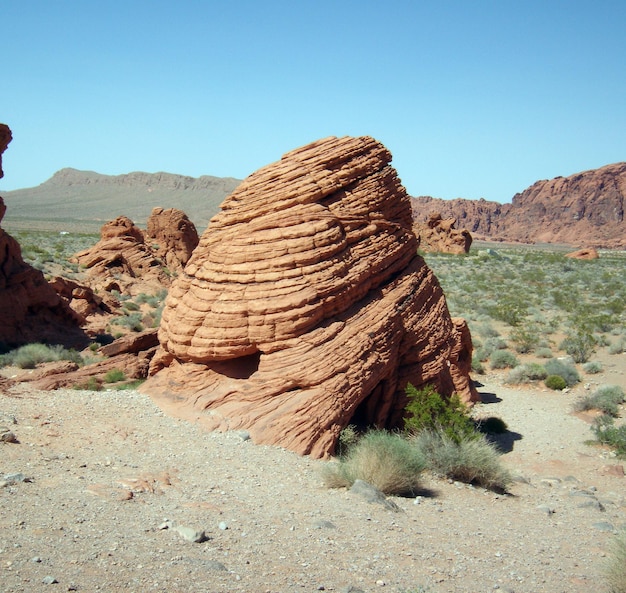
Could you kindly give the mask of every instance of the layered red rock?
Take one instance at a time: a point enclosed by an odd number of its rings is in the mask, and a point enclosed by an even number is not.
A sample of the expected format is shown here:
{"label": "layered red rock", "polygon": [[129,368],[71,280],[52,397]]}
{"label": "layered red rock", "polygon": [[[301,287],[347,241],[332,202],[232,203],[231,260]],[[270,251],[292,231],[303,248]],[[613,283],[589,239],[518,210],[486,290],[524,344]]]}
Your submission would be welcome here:
{"label": "layered red rock", "polygon": [[390,163],[391,155],[383,145],[369,137],[324,139],[293,151],[248,177],[222,204],[221,211],[210,222],[189,262],[170,288],[159,331],[160,347],[151,364],[151,377],[142,388],[170,412],[197,420],[210,429],[248,429],[255,442],[275,444],[320,458],[332,453],[341,430],[350,422],[392,428],[402,423],[406,384],[434,384],[446,396],[456,391],[466,402],[478,397],[470,384],[471,340],[464,321],[451,319],[438,281],[417,252],[417,238],[413,232],[410,200]]}
{"label": "layered red rock", "polygon": [[455,218],[443,219],[440,213],[431,213],[426,223],[422,224],[415,224],[414,229],[420,240],[420,250],[427,252],[435,252],[456,254],[458,255],[468,253],[472,243],[472,237],[470,232],[465,229],[456,229],[456,222]]}
{"label": "layered red rock", "polygon": [[[0,227],[0,343],[6,346],[15,346],[31,342],[45,342],[84,347],[86,339],[79,327],[80,319],[50,285],[41,272],[23,261],[18,242]],[[10,141],[11,135],[9,128],[5,124],[0,124],[0,156]],[[0,196],[0,223],[6,210],[3,200]]]}

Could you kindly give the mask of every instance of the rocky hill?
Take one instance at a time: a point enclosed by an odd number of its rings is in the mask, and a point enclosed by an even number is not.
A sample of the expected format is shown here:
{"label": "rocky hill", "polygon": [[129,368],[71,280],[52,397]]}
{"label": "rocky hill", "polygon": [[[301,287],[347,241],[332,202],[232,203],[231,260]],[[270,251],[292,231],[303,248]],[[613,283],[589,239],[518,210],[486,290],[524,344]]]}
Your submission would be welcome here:
{"label": "rocky hill", "polygon": [[2,193],[8,210],[5,222],[14,227],[27,222],[29,228],[40,226],[58,228],[98,230],[102,224],[122,215],[141,224],[147,220],[154,207],[177,208],[185,212],[198,228],[205,229],[209,219],[219,210],[219,203],[241,183],[239,179],[202,176],[197,178],[161,172],[157,173],[136,172],[115,176],[105,175],[94,172],[66,168],[57,172],[48,180],[37,187],[17,190]]}
{"label": "rocky hill", "polygon": [[624,219],[624,209],[626,198],[626,163],[618,163],[564,177],[539,181],[513,197],[511,205],[483,200],[443,200],[425,196],[413,198],[413,212],[418,222],[426,222],[432,212],[439,212],[443,218],[456,218],[458,228],[465,228],[478,238],[535,243],[561,243],[591,247],[626,248],[626,223]]}

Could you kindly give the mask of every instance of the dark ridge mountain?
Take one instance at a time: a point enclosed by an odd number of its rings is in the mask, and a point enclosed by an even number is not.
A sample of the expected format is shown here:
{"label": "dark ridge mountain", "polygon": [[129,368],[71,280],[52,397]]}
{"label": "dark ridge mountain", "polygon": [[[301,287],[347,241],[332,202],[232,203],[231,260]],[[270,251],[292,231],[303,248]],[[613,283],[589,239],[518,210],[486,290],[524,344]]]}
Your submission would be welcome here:
{"label": "dark ridge mountain", "polygon": [[456,218],[458,228],[466,228],[477,238],[528,243],[558,243],[589,247],[616,249],[626,249],[626,223],[624,219],[624,211],[626,200],[626,163],[616,163],[570,176],[538,181],[522,192],[515,195],[510,204],[500,204],[496,202],[483,200],[444,200],[423,196],[412,199],[414,216],[418,222],[426,222],[431,212],[440,212],[443,218]]}
{"label": "dark ridge mountain", "polygon": [[57,172],[47,181],[36,187],[11,191],[3,193],[7,209],[4,221],[10,227],[44,228],[76,230],[82,228],[87,231],[98,230],[102,224],[123,214],[143,227],[155,206],[178,208],[185,212],[202,233],[209,220],[219,209],[220,202],[240,184],[239,179],[202,176],[197,178],[161,172],[157,173],[134,172],[115,176],[105,175],[94,172],[66,168]]}

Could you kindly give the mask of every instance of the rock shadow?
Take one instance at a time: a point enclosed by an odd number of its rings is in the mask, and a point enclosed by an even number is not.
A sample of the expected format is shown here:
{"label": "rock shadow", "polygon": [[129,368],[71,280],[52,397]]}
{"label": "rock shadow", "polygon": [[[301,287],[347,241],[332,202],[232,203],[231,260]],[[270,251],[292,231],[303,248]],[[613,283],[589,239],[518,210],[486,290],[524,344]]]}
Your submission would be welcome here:
{"label": "rock shadow", "polygon": [[523,439],[523,435],[519,433],[507,430],[508,431],[498,434],[489,434],[485,435],[489,442],[493,443],[501,453],[509,453],[513,451],[515,442]]}

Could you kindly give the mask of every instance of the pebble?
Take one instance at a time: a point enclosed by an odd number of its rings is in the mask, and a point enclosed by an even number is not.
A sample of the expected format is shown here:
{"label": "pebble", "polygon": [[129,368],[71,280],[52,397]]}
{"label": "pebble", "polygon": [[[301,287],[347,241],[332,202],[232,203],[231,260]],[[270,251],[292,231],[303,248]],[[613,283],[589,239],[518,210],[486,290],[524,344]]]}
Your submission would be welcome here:
{"label": "pebble", "polygon": [[18,443],[18,440],[15,434],[9,429],[5,426],[0,426],[0,442],[13,443]]}
{"label": "pebble", "polygon": [[218,528],[221,530],[227,530],[228,528],[228,526],[226,522],[222,521],[218,524]]}
{"label": "pebble", "polygon": [[204,542],[208,540],[204,530],[197,530],[193,528],[184,526],[177,526],[172,528],[179,533],[182,538],[193,543],[200,543]]}
{"label": "pebble", "polygon": [[42,584],[50,585],[52,584],[56,584],[59,582],[58,581],[55,577],[48,575],[42,578]]}

